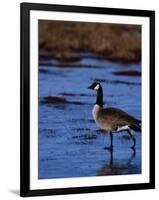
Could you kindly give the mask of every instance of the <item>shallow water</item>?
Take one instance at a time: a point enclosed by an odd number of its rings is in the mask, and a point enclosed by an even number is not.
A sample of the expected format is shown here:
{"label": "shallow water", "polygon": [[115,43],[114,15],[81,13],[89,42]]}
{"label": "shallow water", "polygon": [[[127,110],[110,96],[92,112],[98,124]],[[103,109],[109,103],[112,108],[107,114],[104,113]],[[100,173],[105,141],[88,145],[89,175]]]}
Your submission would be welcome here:
{"label": "shallow water", "polygon": [[[94,91],[88,90],[87,87],[95,80],[99,80],[103,87],[105,107],[108,106],[121,108],[130,114],[139,119],[141,118],[141,76],[118,76],[112,73],[127,70],[134,70],[141,71],[141,64],[131,64],[127,65],[109,62],[104,60],[99,60],[92,56],[90,57],[85,56],[80,61],[75,63],[76,67],[62,67],[53,67],[54,63],[57,64],[57,61],[51,60],[44,61],[47,63],[47,67],[44,62],[39,66],[39,166],[38,175],[39,179],[52,178],[81,177],[86,176],[133,174],[141,173],[141,134],[139,133],[132,132],[135,136],[137,141],[136,152],[131,149],[132,141],[128,138],[126,133],[114,134],[114,148],[113,153],[103,149],[110,143],[109,134],[98,131],[98,128],[94,122],[92,116],[92,108],[96,98]],[[48,96],[56,96],[65,98],[68,101],[61,103],[48,103],[44,98]],[[77,67],[77,64],[87,65],[87,67]],[[88,68],[89,64],[99,67],[92,67]],[[52,66],[48,66],[50,62]],[[78,103],[72,103],[70,102],[80,102]]]}

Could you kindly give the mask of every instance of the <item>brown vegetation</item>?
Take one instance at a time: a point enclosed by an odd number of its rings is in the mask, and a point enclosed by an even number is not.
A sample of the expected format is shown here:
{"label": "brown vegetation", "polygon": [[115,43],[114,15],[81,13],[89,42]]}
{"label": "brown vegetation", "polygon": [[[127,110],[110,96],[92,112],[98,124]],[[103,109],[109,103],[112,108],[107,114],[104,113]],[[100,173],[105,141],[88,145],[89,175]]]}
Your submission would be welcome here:
{"label": "brown vegetation", "polygon": [[41,54],[41,57],[47,57],[52,56],[62,61],[75,61],[81,58],[79,56],[76,52],[78,50],[94,52],[103,58],[115,61],[129,62],[140,61],[141,59],[141,26],[139,25],[108,24],[95,23],[77,22],[51,21],[46,20],[39,20],[39,47],[47,49],[48,53],[46,54]]}

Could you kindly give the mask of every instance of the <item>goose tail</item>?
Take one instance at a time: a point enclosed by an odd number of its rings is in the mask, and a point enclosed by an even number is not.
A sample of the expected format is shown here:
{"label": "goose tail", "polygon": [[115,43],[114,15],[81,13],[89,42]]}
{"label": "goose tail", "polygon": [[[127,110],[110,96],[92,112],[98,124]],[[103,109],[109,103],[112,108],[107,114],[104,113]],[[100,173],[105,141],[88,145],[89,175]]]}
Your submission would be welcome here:
{"label": "goose tail", "polygon": [[136,120],[136,123],[130,126],[131,129],[137,132],[141,132],[142,131],[141,124],[141,120]]}

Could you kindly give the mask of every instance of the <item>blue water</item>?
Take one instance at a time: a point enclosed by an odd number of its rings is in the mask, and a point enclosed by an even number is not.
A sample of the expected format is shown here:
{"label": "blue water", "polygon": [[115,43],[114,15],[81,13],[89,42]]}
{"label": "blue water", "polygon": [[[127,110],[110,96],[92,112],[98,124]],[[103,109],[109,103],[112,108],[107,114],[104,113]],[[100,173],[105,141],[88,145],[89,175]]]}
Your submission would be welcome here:
{"label": "blue water", "polygon": [[[51,60],[46,61],[47,65],[44,63],[39,65],[39,151],[39,161],[38,178],[41,179],[92,176],[107,175],[136,174],[141,173],[141,134],[139,133],[132,132],[137,139],[136,152],[130,149],[132,142],[129,138],[126,133],[114,134],[114,148],[113,153],[103,149],[105,146],[109,145],[109,134],[98,131],[98,128],[94,122],[92,116],[92,108],[96,99],[96,93],[86,88],[95,80],[100,80],[103,88],[105,107],[110,106],[121,108],[138,119],[141,119],[141,76],[118,76],[113,74],[113,72],[129,70],[134,70],[141,71],[141,64],[124,64],[114,63],[103,60],[99,60],[92,56],[90,57],[84,57],[77,63],[80,64],[87,65],[87,67],[69,67],[69,63],[67,68],[54,66],[54,63],[58,63],[57,61]],[[61,103],[47,103],[44,98],[48,96],[56,96],[66,98],[67,102]],[[79,104],[75,103],[67,103],[70,102],[79,102]],[[89,64],[94,67],[88,67]],[[49,67],[48,63],[52,64]]]}

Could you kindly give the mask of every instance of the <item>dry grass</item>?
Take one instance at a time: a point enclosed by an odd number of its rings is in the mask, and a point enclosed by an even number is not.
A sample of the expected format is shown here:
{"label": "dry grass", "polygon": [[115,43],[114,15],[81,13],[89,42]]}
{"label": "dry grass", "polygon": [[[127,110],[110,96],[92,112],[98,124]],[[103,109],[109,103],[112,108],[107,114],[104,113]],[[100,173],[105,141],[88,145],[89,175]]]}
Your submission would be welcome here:
{"label": "dry grass", "polygon": [[94,52],[103,57],[107,59],[115,61],[130,62],[135,62],[141,60],[141,26],[137,25],[110,24],[91,23],[79,22],[69,22],[57,21],[39,20],[39,43],[40,47],[47,49],[51,55],[63,61],[79,59],[73,52],[77,50],[89,51]]}

